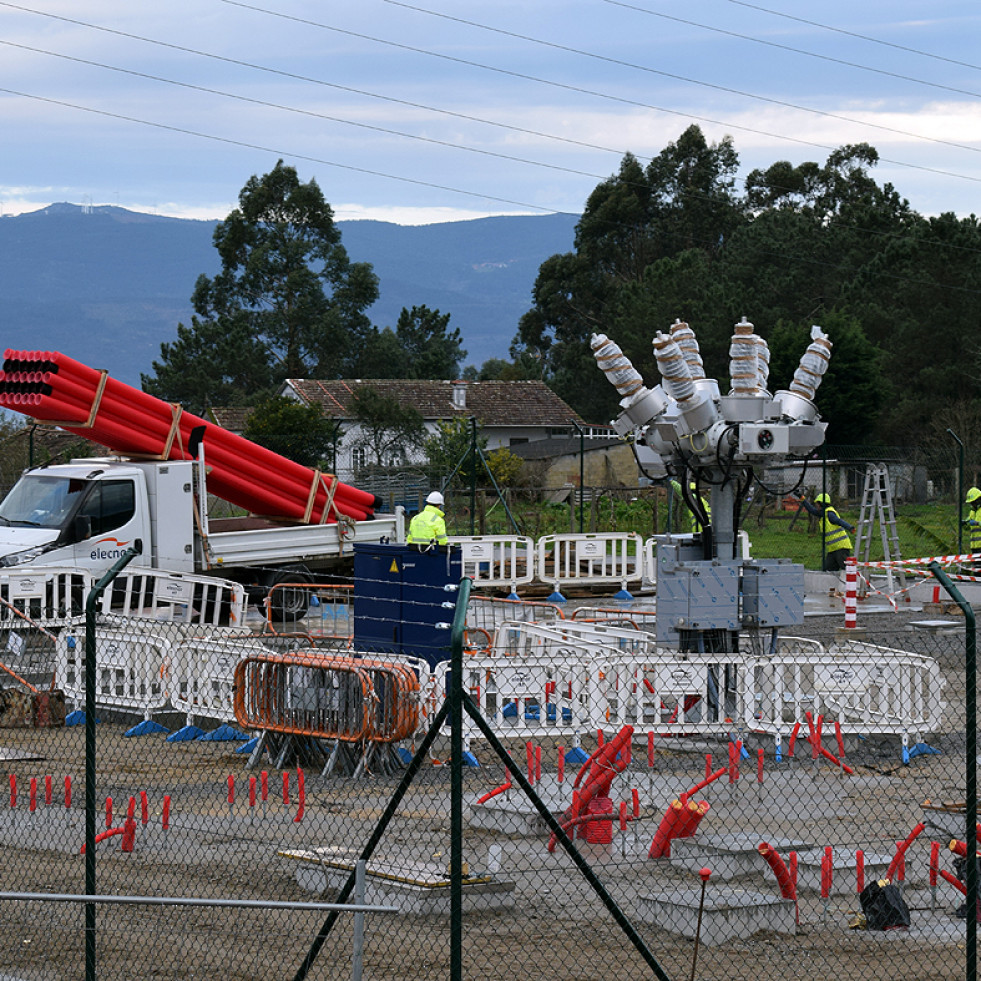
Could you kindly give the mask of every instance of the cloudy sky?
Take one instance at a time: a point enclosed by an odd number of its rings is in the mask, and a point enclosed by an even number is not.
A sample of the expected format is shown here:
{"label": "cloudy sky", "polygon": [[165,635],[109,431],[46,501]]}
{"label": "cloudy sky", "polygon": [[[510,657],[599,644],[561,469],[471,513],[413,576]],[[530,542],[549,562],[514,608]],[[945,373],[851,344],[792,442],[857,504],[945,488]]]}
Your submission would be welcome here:
{"label": "cloudy sky", "polygon": [[892,183],[921,213],[981,213],[981,7],[967,0],[827,0],[819,5],[790,0],[689,0],[685,5],[658,0],[497,0],[491,5],[468,0],[172,0],[0,1],[0,211],[7,216],[55,203],[106,204],[181,217],[220,218],[229,212],[248,177],[269,171],[280,157],[317,180],[340,219],[369,218],[418,223],[505,213],[580,212],[590,189],[615,170],[625,150],[647,159],[696,122],[711,140],[732,136],[744,172],[780,160],[823,162],[832,148],[867,141],[880,151],[877,180]]}

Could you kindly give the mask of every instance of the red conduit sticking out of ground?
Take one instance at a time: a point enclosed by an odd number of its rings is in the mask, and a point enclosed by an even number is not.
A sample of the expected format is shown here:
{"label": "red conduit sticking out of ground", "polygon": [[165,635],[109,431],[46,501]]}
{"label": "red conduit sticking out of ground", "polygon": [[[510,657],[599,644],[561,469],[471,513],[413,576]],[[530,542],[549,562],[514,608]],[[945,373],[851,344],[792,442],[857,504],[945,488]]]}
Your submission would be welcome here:
{"label": "red conduit sticking out of ground", "polygon": [[786,865],[776,851],[766,842],[761,842],[757,847],[758,852],[764,859],[774,873],[781,890],[781,896],[786,899],[797,900],[796,889]]}
{"label": "red conduit sticking out of ground", "polygon": [[711,808],[706,800],[696,803],[686,798],[671,800],[649,847],[648,858],[671,857],[671,843],[674,839],[692,837],[695,833],[701,821]]}
{"label": "red conduit sticking out of ground", "polygon": [[192,430],[205,425],[205,456],[210,468],[209,487],[216,495],[256,513],[274,515],[312,523],[337,520],[335,511],[359,521],[369,517],[381,502],[374,496],[298,464],[137,389],[117,381],[58,352],[7,350],[0,378],[0,405],[42,420],[58,423],[71,432],[105,445],[118,452],[158,456],[165,459],[189,459],[187,450]]}
{"label": "red conduit sticking out of ground", "polygon": [[[629,766],[633,726],[624,726],[610,742],[602,745],[589,757],[577,775],[573,786],[579,791],[573,794],[573,802],[563,815],[560,824],[566,831],[574,826],[577,818],[586,813],[590,801],[598,797],[608,797],[613,778]],[[548,852],[554,851],[557,839],[554,833],[549,838]]]}
{"label": "red conduit sticking out of ground", "polygon": [[897,843],[896,852],[887,870],[885,877],[893,882],[895,874],[903,863],[905,854],[908,848],[912,843],[925,829],[925,824],[920,822],[913,829],[906,839]]}

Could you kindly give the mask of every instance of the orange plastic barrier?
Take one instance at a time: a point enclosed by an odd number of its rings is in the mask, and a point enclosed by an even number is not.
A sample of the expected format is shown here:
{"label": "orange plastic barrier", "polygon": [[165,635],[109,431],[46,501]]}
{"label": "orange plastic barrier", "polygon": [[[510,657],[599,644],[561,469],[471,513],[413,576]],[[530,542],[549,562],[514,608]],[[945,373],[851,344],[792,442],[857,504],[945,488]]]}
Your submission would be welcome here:
{"label": "orange plastic barrier", "polygon": [[313,651],[255,655],[243,659],[236,667],[234,711],[237,722],[246,728],[349,742],[395,742],[412,737],[419,720],[419,680],[412,669],[402,664]]}

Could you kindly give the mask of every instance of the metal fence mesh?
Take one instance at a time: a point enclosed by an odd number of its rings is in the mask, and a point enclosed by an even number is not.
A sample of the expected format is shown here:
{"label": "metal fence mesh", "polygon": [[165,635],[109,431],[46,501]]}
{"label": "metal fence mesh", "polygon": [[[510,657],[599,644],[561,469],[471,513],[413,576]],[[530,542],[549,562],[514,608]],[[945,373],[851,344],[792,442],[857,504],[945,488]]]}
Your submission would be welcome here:
{"label": "metal fence mesh", "polygon": [[[956,841],[965,839],[965,624],[949,610],[943,624],[917,625],[923,612],[859,612],[859,629],[844,634],[840,612],[815,613],[777,650],[706,660],[670,658],[643,639],[651,610],[591,600],[579,619],[607,629],[605,640],[575,632],[495,656],[481,640],[464,653],[464,688],[521,775],[563,828],[623,918],[611,912],[473,720],[465,722],[462,785],[462,977],[503,981],[518,975],[543,978],[691,977],[703,979],[870,978],[970,978]],[[364,901],[399,908],[399,913],[367,913],[360,954],[353,915],[340,915],[311,963],[304,963],[327,916],[323,911],[100,904],[95,913],[98,978],[442,978],[450,975],[454,930],[451,902],[452,802],[451,737],[446,726],[416,758],[446,692],[450,634],[442,627],[423,645],[402,644],[353,655],[343,590],[319,594],[299,584],[307,598],[288,624],[252,614],[237,630],[100,613],[96,627],[98,723],[94,726],[97,885],[99,894],[304,903],[336,898],[368,846]],[[79,715],[85,688],[65,677],[68,634],[85,650],[84,623],[49,625],[21,619],[0,633],[4,679],[0,740],[8,780],[0,804],[4,893],[85,894],[86,725]],[[86,923],[82,904],[4,899],[0,975],[26,979],[85,978]],[[467,612],[475,638],[537,622],[557,633],[574,611],[543,606],[526,610],[474,596]],[[860,888],[890,875],[909,913],[909,929],[859,929]],[[446,593],[435,588],[412,601],[445,611]],[[409,765],[420,768],[393,806]]]}

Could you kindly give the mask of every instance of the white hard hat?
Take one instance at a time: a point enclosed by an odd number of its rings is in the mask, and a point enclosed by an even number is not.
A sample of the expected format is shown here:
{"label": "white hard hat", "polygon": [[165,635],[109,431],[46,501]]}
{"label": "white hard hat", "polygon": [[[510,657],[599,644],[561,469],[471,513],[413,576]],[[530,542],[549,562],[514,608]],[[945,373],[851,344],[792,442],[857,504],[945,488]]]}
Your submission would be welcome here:
{"label": "white hard hat", "polygon": [[433,491],[426,497],[426,503],[429,504],[441,507],[444,505],[444,497],[439,491]]}

